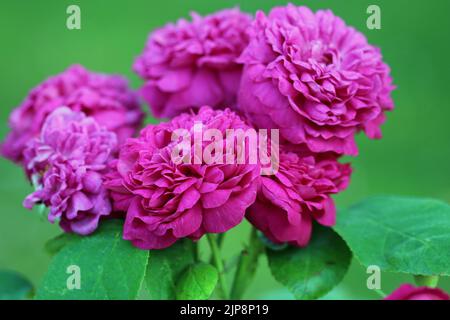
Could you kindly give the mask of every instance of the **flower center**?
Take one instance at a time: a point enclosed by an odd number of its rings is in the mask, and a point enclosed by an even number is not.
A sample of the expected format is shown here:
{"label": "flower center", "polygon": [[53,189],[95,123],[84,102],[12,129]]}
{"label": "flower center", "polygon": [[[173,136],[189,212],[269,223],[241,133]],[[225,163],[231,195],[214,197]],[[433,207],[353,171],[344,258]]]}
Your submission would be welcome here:
{"label": "flower center", "polygon": [[307,60],[311,59],[316,61],[317,63],[325,65],[329,65],[334,63],[336,59],[335,60],[336,54],[335,52],[328,44],[324,44],[321,40],[313,40],[303,47],[302,48],[302,55],[303,59],[307,61]]}

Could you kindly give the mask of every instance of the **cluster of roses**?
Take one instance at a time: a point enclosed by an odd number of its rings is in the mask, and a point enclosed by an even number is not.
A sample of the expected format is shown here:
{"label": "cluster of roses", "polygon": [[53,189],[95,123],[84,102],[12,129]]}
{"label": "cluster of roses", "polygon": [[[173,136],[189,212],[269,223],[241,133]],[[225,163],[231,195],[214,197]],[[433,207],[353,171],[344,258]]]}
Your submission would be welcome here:
{"label": "cluster of roses", "polygon": [[[58,221],[65,231],[85,235],[94,231],[103,217],[125,217],[123,237],[141,249],[161,249],[171,245],[180,238],[198,239],[206,233],[223,233],[239,224],[245,217],[273,242],[305,246],[310,238],[314,221],[330,227],[335,221],[335,208],[331,196],[346,188],[351,172],[350,165],[337,162],[342,155],[356,155],[355,134],[363,130],[369,138],[379,138],[385,112],[393,108],[391,93],[393,87],[389,68],[383,61],[379,50],[369,44],[364,36],[329,11],[312,12],[309,8],[290,5],[275,8],[268,14],[259,11],[254,18],[236,9],[226,10],[203,17],[193,13],[191,21],[180,20],[155,31],[150,35],[143,53],[135,60],[134,71],[146,81],[138,93],[133,92],[122,77],[93,73],[80,66],[74,66],[34,88],[23,103],[12,114],[10,120],[11,131],[2,147],[2,155],[22,165],[36,189],[23,203],[28,209],[37,204],[48,206],[50,222]],[[192,131],[195,122],[223,132],[229,129],[278,129],[280,135],[279,169],[275,175],[261,176],[259,164],[210,164],[174,163],[171,157],[174,147],[171,134],[178,129]],[[143,120],[138,95],[149,103],[154,116],[171,119],[156,125],[148,125],[133,139]]]}

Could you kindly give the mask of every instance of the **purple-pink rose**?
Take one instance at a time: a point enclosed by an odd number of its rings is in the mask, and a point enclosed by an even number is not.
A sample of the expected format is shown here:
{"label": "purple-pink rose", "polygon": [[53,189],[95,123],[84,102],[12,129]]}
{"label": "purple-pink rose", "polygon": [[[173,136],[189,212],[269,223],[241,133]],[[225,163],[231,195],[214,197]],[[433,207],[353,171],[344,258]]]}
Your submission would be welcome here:
{"label": "purple-pink rose", "polygon": [[251,28],[251,41],[239,60],[245,65],[238,97],[238,106],[258,128],[279,128],[282,138],[293,144],[305,144],[313,152],[334,152],[340,154],[356,155],[358,151],[354,139],[355,133],[362,130],[371,138],[381,138],[380,126],[385,120],[384,112],[393,109],[391,94],[393,87],[389,67],[384,63],[379,49],[368,44],[365,36],[353,28],[346,25],[344,21],[328,10],[314,13],[307,7],[298,7],[291,4],[285,7],[276,7],[267,15],[259,11]]}
{"label": "purple-pink rose", "polygon": [[192,108],[205,105],[218,108],[223,108],[235,105],[242,69],[242,65],[236,61],[248,43],[247,31],[251,23],[251,17],[237,9],[228,9],[203,17],[195,13],[192,14],[192,21],[180,20],[175,24],[170,24],[151,33],[143,53],[135,60],[134,69],[138,75],[144,79],[145,83],[141,90],[141,94],[148,103],[156,117],[173,117]]}
{"label": "purple-pink rose", "polygon": [[387,300],[450,300],[450,296],[442,290],[438,288],[432,288],[423,286],[421,287],[415,287],[409,284],[403,284],[384,299]]}
{"label": "purple-pink rose", "polygon": [[108,191],[104,186],[104,177],[109,170],[109,166],[117,149],[117,141],[116,134],[99,125],[92,117],[86,117],[83,113],[73,111],[66,107],[62,107],[57,109],[47,117],[40,136],[27,143],[24,153],[27,173],[37,189],[25,199],[24,206],[30,209],[37,204],[42,204],[49,208],[48,220],[53,223],[59,221],[61,227],[67,232],[73,232],[84,235],[91,233],[96,229],[101,218],[107,216],[111,213],[111,204]]}
{"label": "purple-pink rose", "polygon": [[143,119],[143,114],[140,108],[136,94],[128,88],[127,80],[120,76],[95,73],[89,71],[79,65],[74,65],[58,75],[49,78],[40,84],[31,91],[19,107],[14,110],[9,119],[9,124],[11,131],[2,145],[1,150],[2,155],[11,160],[20,163],[23,159],[23,150],[28,142],[39,135],[42,127],[48,115],[61,106],[65,106],[77,112],[82,112],[94,118],[99,124],[116,133],[119,143],[132,136],[140,126]]}
{"label": "purple-pink rose", "polygon": [[335,207],[331,195],[339,192],[347,187],[352,170],[348,164],[341,164],[334,158],[327,156],[323,159],[313,155],[301,157],[295,153],[281,150],[279,158],[279,170],[275,175],[267,176],[262,176],[256,201],[248,210],[247,218],[255,227],[261,231],[274,243],[288,243],[298,246],[306,246],[311,238],[313,219],[325,226],[332,226],[335,222]]}
{"label": "purple-pink rose", "polygon": [[[201,107],[197,114],[183,114],[166,123],[150,125],[143,130],[138,138],[129,139],[121,151],[117,166],[117,172],[110,175],[108,185],[112,192],[115,210],[126,211],[126,220],[124,226],[124,239],[129,240],[136,246],[143,249],[160,249],[170,246],[179,239],[187,237],[197,239],[206,233],[222,233],[236,226],[244,219],[246,209],[255,202],[260,166],[256,164],[221,164],[217,162],[207,164],[203,161],[196,165],[194,151],[189,156],[189,161],[180,162],[174,161],[173,154],[180,142],[171,138],[176,129],[185,129],[189,134],[187,142],[194,150],[194,124],[202,124],[203,130],[216,129],[223,134],[229,129],[247,129],[248,125],[229,109],[221,110],[214,110],[209,107]],[[239,145],[233,145],[233,153],[238,154]],[[203,153],[208,143],[203,143],[199,145]]]}

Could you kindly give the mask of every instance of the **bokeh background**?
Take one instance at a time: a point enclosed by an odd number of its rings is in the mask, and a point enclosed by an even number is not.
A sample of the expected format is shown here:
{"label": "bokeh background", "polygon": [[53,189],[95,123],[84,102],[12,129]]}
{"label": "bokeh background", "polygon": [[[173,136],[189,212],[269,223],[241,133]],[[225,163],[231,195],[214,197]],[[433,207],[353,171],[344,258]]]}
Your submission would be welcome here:
{"label": "bokeh background", "polygon": [[[360,156],[350,159],[354,168],[352,182],[348,190],[336,197],[339,206],[346,206],[373,194],[394,194],[433,197],[450,202],[450,61],[448,57],[450,50],[450,0],[385,0],[306,0],[291,2],[308,6],[314,9],[328,8],[365,34],[371,43],[381,47],[386,61],[390,64],[397,89],[394,93],[396,110],[388,115],[388,121],[383,127],[384,139],[372,142],[362,135],[358,139]],[[12,109],[19,104],[31,88],[50,75],[58,73],[74,63],[80,63],[93,70],[111,73],[122,73],[128,77],[135,89],[142,83],[131,71],[132,60],[141,52],[148,34],[154,28],[188,15],[193,10],[205,14],[224,8],[238,6],[243,10],[252,13],[259,9],[266,11],[276,5],[285,5],[286,1],[266,0],[229,1],[221,0],[175,0],[155,1],[145,0],[111,1],[104,0],[66,1],[41,0],[37,1],[0,1],[0,138],[8,132],[7,119]],[[21,205],[23,198],[32,190],[20,169],[4,159],[0,159],[0,269],[16,270],[32,280],[37,286],[51,258],[42,250],[46,241],[61,232],[58,227],[50,224],[35,211],[26,211]],[[379,299],[378,295],[366,288],[367,271],[354,261],[343,283],[324,298],[330,299]],[[290,299],[291,295],[271,278],[266,259],[262,259],[256,278],[246,297],[251,298]],[[225,255],[230,258],[237,254],[248,233],[248,225],[244,224],[228,233],[225,244]],[[75,3],[81,7],[81,30],[67,30],[66,25],[66,7]],[[382,273],[382,289],[388,293],[403,282],[413,281],[408,275]],[[366,10],[371,3],[381,7],[381,30],[368,30],[366,23],[368,16]],[[440,286],[450,292],[450,279],[441,279]]]}

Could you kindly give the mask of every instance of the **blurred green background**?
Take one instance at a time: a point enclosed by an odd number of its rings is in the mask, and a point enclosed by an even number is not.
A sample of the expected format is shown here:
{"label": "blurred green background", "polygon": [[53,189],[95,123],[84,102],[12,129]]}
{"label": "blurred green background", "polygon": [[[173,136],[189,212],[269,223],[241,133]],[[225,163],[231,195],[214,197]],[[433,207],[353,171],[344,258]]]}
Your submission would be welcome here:
{"label": "blurred green background", "polygon": [[[373,0],[292,1],[316,9],[329,8],[351,25],[363,32],[373,44],[381,47],[386,61],[390,64],[397,89],[394,93],[396,108],[388,117],[388,121],[383,127],[384,139],[370,142],[365,136],[359,136],[360,157],[350,159],[354,168],[351,187],[336,198],[338,206],[346,206],[373,194],[395,194],[434,197],[450,202],[450,104],[450,63],[448,56],[450,49],[450,0],[421,1],[401,0],[377,1]],[[192,10],[205,14],[224,8],[238,6],[243,10],[252,13],[259,9],[266,11],[276,5],[282,5],[287,2],[271,0],[227,1],[222,0],[110,1],[105,0],[65,1],[0,1],[0,138],[8,132],[7,121],[10,111],[21,102],[31,88],[47,77],[60,72],[72,63],[80,63],[93,70],[111,73],[121,73],[129,77],[133,87],[137,88],[141,82],[131,71],[132,60],[141,52],[148,34],[154,28],[188,15]],[[22,208],[21,201],[31,190],[20,168],[0,158],[0,269],[11,269],[23,273],[37,285],[49,264],[49,258],[42,248],[46,240],[59,233],[59,228],[48,223],[35,212],[30,212]],[[355,261],[342,284],[325,298],[376,299],[380,297],[366,287],[367,272]],[[272,279],[266,261],[262,258],[256,278],[246,298],[291,298],[290,294]],[[228,233],[225,244],[226,256],[231,257],[239,251],[248,231],[248,225],[244,224]],[[66,30],[66,7],[75,3],[81,7],[81,30]],[[367,30],[367,8],[372,3],[381,7],[381,30]],[[389,292],[403,282],[413,281],[408,275],[382,274],[382,290]],[[450,280],[442,279],[439,285],[450,292]]]}

